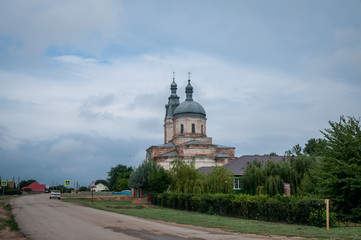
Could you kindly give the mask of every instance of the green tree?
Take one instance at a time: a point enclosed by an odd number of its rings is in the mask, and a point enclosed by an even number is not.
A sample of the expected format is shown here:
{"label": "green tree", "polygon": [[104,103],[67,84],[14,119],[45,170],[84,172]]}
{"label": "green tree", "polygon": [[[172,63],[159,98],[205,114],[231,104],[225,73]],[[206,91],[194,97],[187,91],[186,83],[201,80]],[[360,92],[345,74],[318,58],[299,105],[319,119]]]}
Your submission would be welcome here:
{"label": "green tree", "polygon": [[296,155],[299,155],[302,151],[302,147],[298,144],[297,144],[294,146],[293,147],[291,151],[293,153]]}
{"label": "green tree", "polygon": [[157,193],[162,193],[168,189],[171,182],[171,177],[170,173],[161,166],[157,164],[154,167],[153,171],[149,174],[148,179],[150,189],[151,189]]}
{"label": "green tree", "polygon": [[80,188],[79,186],[79,191],[82,192],[86,191],[90,191],[90,189],[89,188],[85,186],[81,186]]}
{"label": "green tree", "polygon": [[36,180],[32,179],[28,179],[30,180],[24,180],[20,181],[19,185],[21,190],[22,186],[23,187],[27,186],[34,182],[36,182]]}
{"label": "green tree", "polygon": [[95,185],[99,184],[100,183],[108,187],[109,187],[109,185],[108,181],[107,181],[103,179],[99,179],[95,181]]}
{"label": "green tree", "polygon": [[[183,193],[193,193],[199,191],[199,179],[202,177],[200,173],[196,168],[195,170],[195,164],[194,160],[187,164],[181,160],[177,159],[172,162],[172,167],[171,172],[170,170],[172,180],[171,181],[170,189],[172,192]],[[197,189],[195,189],[196,184],[198,185]]]}
{"label": "green tree", "polygon": [[267,176],[263,168],[262,169],[262,164],[258,161],[256,160],[248,164],[247,168],[243,177],[242,178],[242,187],[246,193],[253,195],[256,194],[256,190],[258,186],[263,186],[266,180]]}
{"label": "green tree", "polygon": [[147,161],[145,159],[141,165],[136,168],[134,172],[131,173],[128,183],[130,188],[134,188],[141,189],[149,190],[150,188],[148,177],[154,169],[156,164],[153,160]]}
{"label": "green tree", "polygon": [[124,165],[119,164],[116,166],[111,168],[109,172],[108,171],[108,176],[107,180],[109,184],[108,186],[110,190],[114,190],[117,179],[120,175],[121,178],[129,179],[131,172],[133,172],[133,168],[132,167],[128,167]]}
{"label": "green tree", "polygon": [[353,117],[349,117],[346,119],[343,115],[338,122],[329,121],[330,128],[321,131],[326,140],[326,147],[323,153],[323,158],[321,158],[321,162],[319,174],[320,182],[320,190],[324,197],[332,199],[346,214],[351,214],[360,221],[361,219],[361,137],[360,120]]}
{"label": "green tree", "polygon": [[312,138],[311,137],[305,145],[305,146],[303,150],[304,153],[311,156],[318,156],[322,155],[322,153],[325,149],[326,145],[326,141],[325,139],[317,138],[319,139]]}
{"label": "green tree", "polygon": [[[213,194],[218,193],[231,193],[233,188],[233,180],[231,171],[227,168],[221,167],[212,167],[212,168],[211,172],[207,175],[205,176],[204,180],[203,189],[204,187],[203,193],[209,193]],[[199,182],[198,185],[200,185]]]}

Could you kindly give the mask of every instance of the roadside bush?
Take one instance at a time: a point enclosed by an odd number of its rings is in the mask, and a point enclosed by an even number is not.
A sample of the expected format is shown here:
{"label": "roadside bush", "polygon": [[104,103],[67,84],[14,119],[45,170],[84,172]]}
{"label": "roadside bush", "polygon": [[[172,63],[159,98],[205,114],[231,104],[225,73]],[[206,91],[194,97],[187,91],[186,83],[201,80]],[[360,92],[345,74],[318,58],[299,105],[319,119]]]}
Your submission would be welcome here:
{"label": "roadside bush", "polygon": [[[325,227],[326,225],[326,210],[324,209],[320,210],[315,210],[315,211],[310,213],[309,220],[309,224],[313,226]],[[337,214],[333,212],[330,212],[329,215],[329,226],[331,227],[336,225],[337,221]],[[321,217],[320,215],[321,213]]]}
{"label": "roadside bush", "polygon": [[[225,194],[193,194],[171,193],[164,193],[153,196],[152,200],[152,204],[174,209],[192,211],[203,213],[242,218],[249,219],[261,220],[279,222],[305,224],[312,224],[310,216],[320,209],[325,206],[324,200],[316,199],[279,196],[270,197],[266,195],[260,195],[254,196],[242,194],[241,195]],[[312,221],[315,216],[313,215]]]}

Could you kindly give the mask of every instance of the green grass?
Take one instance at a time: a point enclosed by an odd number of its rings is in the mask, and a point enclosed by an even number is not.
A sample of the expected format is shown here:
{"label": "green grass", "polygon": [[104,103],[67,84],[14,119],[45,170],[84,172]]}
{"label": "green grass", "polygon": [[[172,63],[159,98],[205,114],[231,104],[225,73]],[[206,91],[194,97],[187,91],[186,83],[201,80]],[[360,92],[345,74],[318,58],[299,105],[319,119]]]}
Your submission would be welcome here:
{"label": "green grass", "polygon": [[148,204],[135,204],[124,201],[96,201],[92,204],[90,199],[73,198],[69,198],[65,201],[82,203],[94,208],[148,219],[160,220],[168,222],[172,222],[197,226],[213,228],[218,228],[223,230],[246,234],[253,234],[269,236],[270,235],[278,235],[292,237],[296,236],[306,238],[335,239],[361,239],[361,227],[333,227],[328,231],[324,228],[315,227],[300,225],[293,225],[277,223],[249,220],[227,217],[175,210],[163,208],[156,206],[152,206],[152,208],[145,208],[142,206]]}

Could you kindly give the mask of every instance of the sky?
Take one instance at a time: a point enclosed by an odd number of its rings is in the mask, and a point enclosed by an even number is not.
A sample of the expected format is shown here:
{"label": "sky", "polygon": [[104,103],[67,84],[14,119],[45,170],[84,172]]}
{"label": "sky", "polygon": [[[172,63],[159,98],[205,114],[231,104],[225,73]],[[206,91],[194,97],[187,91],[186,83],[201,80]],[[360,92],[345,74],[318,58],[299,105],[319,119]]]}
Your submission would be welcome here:
{"label": "sky", "polygon": [[66,178],[87,187],[94,180],[107,178],[107,171],[118,164],[136,167],[144,160],[147,147],[164,143],[163,122],[174,71],[180,100],[185,101],[185,89],[189,71],[194,90],[193,99],[203,106],[207,115],[207,136],[213,138],[213,143],[235,147],[236,156],[276,152],[280,156],[297,144],[303,146],[309,139],[323,137],[320,131],[329,127],[329,121],[338,121],[341,115],[359,118],[361,113],[361,0],[340,1],[322,0],[315,1],[261,0],[206,0],[163,1],[157,0],[96,0],[12,1],[0,0],[0,175],[3,180],[34,179],[43,184],[63,184]]}

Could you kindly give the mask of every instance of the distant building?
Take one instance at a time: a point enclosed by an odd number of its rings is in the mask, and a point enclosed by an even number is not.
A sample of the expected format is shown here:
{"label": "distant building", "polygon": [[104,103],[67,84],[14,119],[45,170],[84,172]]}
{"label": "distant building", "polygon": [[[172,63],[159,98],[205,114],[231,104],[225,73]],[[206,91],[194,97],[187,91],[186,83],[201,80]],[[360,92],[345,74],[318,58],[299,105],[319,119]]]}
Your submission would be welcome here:
{"label": "distant building", "polygon": [[101,183],[99,183],[94,186],[96,187],[92,189],[96,192],[107,191],[109,190],[108,187]]}
{"label": "distant building", "polygon": [[8,187],[11,188],[15,189],[15,181],[8,181],[7,184]]}
{"label": "distant building", "polygon": [[45,192],[46,185],[44,184],[39,184],[38,182],[34,182],[29,185],[21,188],[23,190],[27,189],[31,189],[31,191],[36,192]]}
{"label": "distant building", "polygon": [[[234,178],[233,179],[233,188],[236,190],[241,189],[240,182],[240,177],[245,174],[245,172],[249,163],[254,161],[256,160],[262,164],[264,165],[265,164],[269,161],[276,162],[280,162],[285,159],[285,156],[272,156],[266,155],[262,156],[256,155],[245,155],[240,157],[235,159],[235,160],[224,165],[223,166],[223,167],[228,168],[231,172]],[[207,174],[211,172],[211,167],[203,167],[198,170],[202,173]]]}
{"label": "distant building", "polygon": [[184,102],[180,103],[177,94],[177,86],[173,76],[173,81],[170,87],[171,93],[168,99],[168,104],[165,105],[166,110],[164,122],[164,144],[151,146],[146,150],[147,154],[146,157],[147,161],[152,160],[167,169],[171,169],[171,162],[177,158],[187,163],[194,160],[196,168],[205,167],[220,166],[232,162],[235,158],[235,148],[231,147],[213,144],[212,138],[207,137],[206,113],[202,105],[192,99],[193,89],[189,78],[188,83],[185,89],[186,94],[186,98]]}

